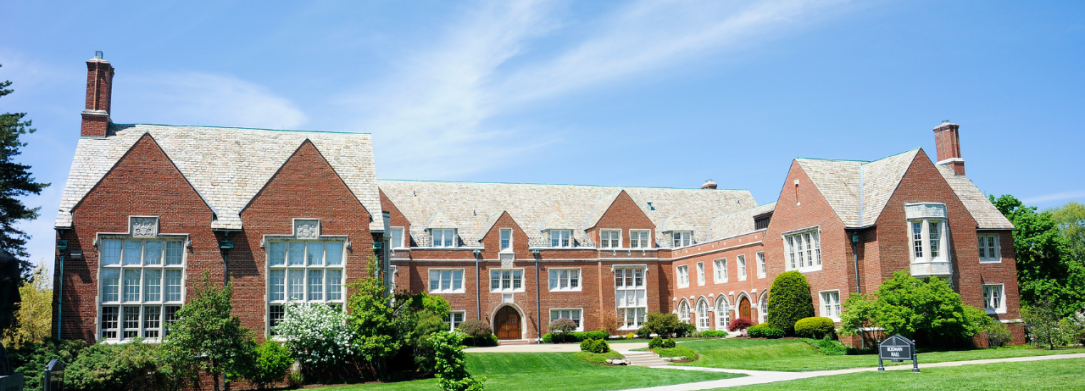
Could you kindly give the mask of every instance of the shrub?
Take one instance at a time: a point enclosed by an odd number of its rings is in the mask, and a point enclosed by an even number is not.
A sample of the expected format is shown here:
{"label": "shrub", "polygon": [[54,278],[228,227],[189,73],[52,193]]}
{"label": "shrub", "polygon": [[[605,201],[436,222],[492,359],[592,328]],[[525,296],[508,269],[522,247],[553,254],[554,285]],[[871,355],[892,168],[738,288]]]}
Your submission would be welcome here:
{"label": "shrub", "polygon": [[676,314],[667,313],[665,314],[656,312],[647,314],[647,319],[642,329],[646,328],[649,335],[653,333],[665,337],[674,336],[678,333],[683,330],[680,322]]}
{"label": "shrub", "polygon": [[636,338],[641,339],[646,339],[650,337],[652,333],[651,329],[650,329],[645,326],[641,326],[635,333]]}
{"label": "shrub", "polygon": [[631,332],[624,335],[624,339],[629,340],[630,340],[634,339],[635,335],[635,334]]}
{"label": "shrub", "polygon": [[657,336],[653,338],[652,338],[648,345],[649,349],[655,349],[661,347],[663,342],[663,339],[658,336]]}
{"label": "shrub", "polygon": [[701,332],[700,333],[700,337],[707,338],[714,338],[725,337],[728,335],[727,332],[720,330],[706,330]]}
{"label": "shrub", "polygon": [[989,347],[1002,347],[1012,341],[1012,334],[1006,325],[1000,322],[993,322],[984,329],[987,336],[988,344]]}
{"label": "shrub", "polygon": [[589,339],[608,340],[611,334],[608,331],[604,330],[595,330],[597,331],[585,332],[583,338]]}
{"label": "shrub", "polygon": [[321,372],[326,368],[343,365],[351,361],[358,352],[353,344],[355,337],[354,331],[347,322],[348,315],[339,309],[317,304],[290,303],[285,305],[283,318],[274,329],[278,336],[286,340],[285,345],[308,371]]}
{"label": "shrub", "polygon": [[778,275],[774,280],[769,293],[768,314],[766,323],[777,329],[783,330],[786,334],[791,335],[795,332],[794,328],[797,321],[804,318],[814,316],[814,309],[809,285],[804,275],[797,271],[790,271]]}
{"label": "shrub", "polygon": [[672,339],[667,339],[663,341],[662,342],[661,347],[666,349],[675,348],[676,344],[676,342]]}
{"label": "shrub", "polygon": [[541,340],[541,343],[553,343],[553,336],[549,333],[545,334],[544,334]]}
{"label": "shrub", "polygon": [[763,323],[757,325],[751,326],[747,331],[749,337],[754,338],[759,338],[776,339],[785,336],[784,331],[776,328],[767,323]]}
{"label": "shrub", "polygon": [[690,323],[681,322],[678,327],[675,331],[675,337],[682,337],[693,336],[697,331],[696,326]]}
{"label": "shrub", "polygon": [[580,350],[586,352],[591,352],[592,350],[593,345],[593,341],[589,339],[585,339],[580,342]]}
{"label": "shrub", "polygon": [[25,343],[20,348],[7,351],[15,372],[24,373],[24,390],[29,391],[41,391],[44,369],[48,362],[53,359],[58,359],[69,365],[74,362],[75,358],[85,349],[86,345],[83,340],[57,340],[49,338],[39,343]]}
{"label": "shrub", "polygon": [[828,336],[833,336],[835,333],[835,324],[831,319],[824,317],[810,317],[802,319],[795,323],[794,328],[795,335],[800,337],[820,340]]}
{"label": "shrub", "polygon": [[1075,339],[1077,331],[1074,322],[1067,318],[1060,318],[1048,300],[1042,300],[1041,302],[1022,308],[1022,317],[1031,334],[1031,341],[1034,346],[1052,349],[1063,346]]}
{"label": "shrub", "polygon": [[129,390],[168,389],[169,380],[166,376],[166,372],[159,370],[159,346],[135,341],[117,345],[104,343],[92,345],[83,350],[79,355],[65,370],[65,383],[73,389],[92,391],[108,391]]}
{"label": "shrub", "polygon": [[839,341],[827,337],[823,339],[802,339],[806,342],[810,344],[817,349],[819,353],[826,355],[843,355],[847,354],[848,349]]}
{"label": "shrub", "polygon": [[548,329],[552,334],[566,334],[570,332],[575,331],[577,327],[576,323],[572,320],[567,318],[559,318],[550,322]]}
{"label": "shrub", "polygon": [[742,331],[747,329],[754,324],[752,322],[749,318],[737,318],[732,320],[728,327],[728,330],[733,331]]}
{"label": "shrub", "polygon": [[288,371],[293,363],[293,359],[290,351],[287,347],[275,341],[269,339],[255,349],[255,359],[252,367],[245,377],[255,383],[258,387],[263,388],[284,379]]}
{"label": "shrub", "polygon": [[436,375],[441,391],[482,391],[484,379],[475,379],[471,377],[466,368],[466,362],[463,350],[463,334],[459,332],[451,333],[442,331],[432,335],[433,344],[435,351]]}
{"label": "shrub", "polygon": [[488,324],[482,320],[476,319],[469,319],[459,325],[458,330],[464,333],[466,337],[461,340],[465,345],[472,346],[497,346],[497,340]]}
{"label": "shrub", "polygon": [[594,353],[606,353],[611,351],[608,343],[603,339],[594,340],[590,350]]}

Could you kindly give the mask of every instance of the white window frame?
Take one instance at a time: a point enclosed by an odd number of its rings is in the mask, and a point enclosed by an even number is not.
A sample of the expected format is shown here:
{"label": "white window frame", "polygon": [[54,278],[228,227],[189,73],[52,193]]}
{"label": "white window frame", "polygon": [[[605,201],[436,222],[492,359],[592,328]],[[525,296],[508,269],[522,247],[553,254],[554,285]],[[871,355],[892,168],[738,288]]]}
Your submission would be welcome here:
{"label": "white window frame", "polygon": [[[450,311],[447,324],[451,327],[449,328],[449,332],[455,332],[459,324],[462,324],[466,319],[466,311]],[[456,315],[459,315],[459,321],[456,320]]]}
{"label": "white window frame", "polygon": [[629,229],[630,239],[630,248],[635,249],[642,249],[651,248],[651,230],[637,229]]}
{"label": "white window frame", "polygon": [[680,322],[690,323],[690,315],[692,311],[691,307],[689,303],[686,299],[682,299],[679,303],[678,308],[678,317]]}
{"label": "white window frame", "polygon": [[[429,293],[438,294],[448,294],[465,293],[465,284],[464,277],[466,274],[464,268],[430,268],[428,271],[429,278],[427,287]],[[443,275],[445,272],[449,272],[449,289],[443,289],[439,287],[443,285],[444,280]],[[434,273],[438,273],[438,289],[433,290]],[[455,285],[456,279],[456,273],[459,273],[459,281],[460,283],[458,289]]]}
{"label": "white window frame", "polygon": [[676,271],[678,288],[689,288],[689,278],[688,265],[676,265]]}
{"label": "white window frame", "polygon": [[615,277],[615,301],[618,318],[622,323],[618,330],[635,330],[641,327],[646,320],[648,308],[647,297],[647,266],[616,266],[612,269]]}
{"label": "white window frame", "polygon": [[[99,235],[98,257],[97,301],[98,318],[94,319],[97,339],[110,343],[128,342],[140,337],[146,342],[161,342],[166,332],[166,324],[176,320],[175,313],[184,305],[186,297],[187,263],[187,235],[161,235],[150,237],[134,237],[130,235]],[[139,277],[134,300],[126,298],[126,274],[135,271]],[[147,271],[158,271],[157,300],[149,300],[148,294]],[[115,300],[111,300],[105,292],[105,273],[117,272]],[[138,243],[139,249],[139,264],[130,264],[126,263],[129,242]],[[160,243],[158,264],[149,263],[147,245],[150,241]],[[178,264],[167,264],[168,247],[180,247],[181,256]],[[105,257],[111,243],[117,243],[117,264],[106,264]],[[136,309],[136,327],[125,327],[125,309]],[[116,309],[114,327],[104,327],[107,309]],[[167,272],[180,274],[179,285],[171,285],[167,280]],[[157,311],[157,327],[148,327],[150,321],[155,321],[147,318],[153,308]],[[178,300],[169,300],[171,286],[179,288],[176,293]],[[134,333],[134,336],[126,336],[125,333]]]}
{"label": "white window frame", "polygon": [[[524,268],[496,268],[494,269],[489,269],[490,279],[490,292],[495,293],[503,293],[524,292],[525,290],[524,279]],[[506,280],[505,277],[505,273],[508,273],[509,277],[509,287],[504,286]],[[495,277],[494,276],[495,273],[500,273],[499,277],[496,279],[498,282],[498,286],[494,286]],[[516,281],[519,280],[519,288],[515,288]]]}
{"label": "white window frame", "polygon": [[[429,228],[430,240],[430,246],[437,248],[454,248],[458,247],[458,236],[457,229],[451,228]],[[441,243],[437,243],[436,239],[439,231],[441,234]],[[451,240],[450,244],[446,244],[447,239]]]}
{"label": "white window frame", "polygon": [[696,326],[698,331],[711,330],[711,323],[709,313],[711,312],[710,307],[706,299],[702,297],[697,302],[695,309],[697,320]]}
{"label": "white window frame", "polygon": [[694,244],[693,237],[693,231],[687,230],[681,231],[670,231],[670,237],[671,241],[670,243],[672,248],[677,248],[690,246]]}
{"label": "white window frame", "polygon": [[[562,312],[569,312],[570,317],[566,318],[572,320],[577,324],[576,332],[584,332],[583,308],[550,308],[550,323],[561,318],[565,318]],[[577,317],[571,317],[575,313]],[[558,317],[554,317],[556,313]]]}
{"label": "white window frame", "polygon": [[728,282],[729,278],[728,273],[728,262],[727,258],[721,258],[713,261],[714,275],[714,282],[718,284],[719,283],[724,283]]}
{"label": "white window frame", "polygon": [[499,232],[499,251],[505,253],[513,252],[513,230],[510,228],[502,228]]}
{"label": "white window frame", "polygon": [[[600,229],[600,248],[609,249],[622,249],[622,229]],[[616,239],[617,243],[616,247],[614,243]],[[615,239],[614,235],[617,235]]]}
{"label": "white window frame", "polygon": [[[407,246],[403,243],[407,242],[405,234],[406,234],[405,227],[396,227],[391,227],[390,240],[391,245],[393,249],[398,249],[407,248]],[[396,232],[398,232],[399,240],[395,240],[397,235],[396,236]]]}
{"label": "white window frame", "polygon": [[768,304],[769,298],[767,290],[762,292],[760,297],[758,301],[758,313],[759,323],[767,323],[768,308]]}
{"label": "white window frame", "polygon": [[[945,262],[949,262],[948,234],[947,236],[948,225],[945,218],[917,218],[908,220],[909,236],[909,253],[913,263]],[[937,225],[939,232],[938,240],[932,241],[930,228]],[[916,224],[921,225],[918,239],[914,230]],[[934,258],[933,251],[936,247],[938,250],[938,255]],[[917,254],[917,244],[920,248],[921,254]]]}
{"label": "white window frame", "polygon": [[738,265],[739,273],[738,277],[739,281],[743,281],[747,280],[748,275],[747,264],[745,259],[745,255],[741,254],[736,256]]}
{"label": "white window frame", "polygon": [[767,267],[765,257],[765,255],[763,251],[755,253],[755,257],[757,266],[757,278],[762,279],[767,276]]}
{"label": "white window frame", "polygon": [[803,273],[822,270],[822,262],[820,242],[820,226],[816,226],[786,233],[782,235],[785,248],[785,254],[786,258],[785,265],[786,270],[797,270]]}
{"label": "white window frame", "polygon": [[[1005,284],[1000,283],[996,284],[982,284],[982,291],[984,302],[984,309],[989,314],[1003,314],[1007,313],[1006,306]],[[995,289],[999,294],[997,298],[998,302],[996,306],[993,302],[996,298],[989,294],[989,289]]]}
{"label": "white window frame", "polygon": [[[329,304],[344,308],[346,301],[347,238],[343,236],[323,236],[312,239],[300,239],[289,237],[266,238],[265,265],[266,280],[265,287],[267,319],[265,324],[267,335],[274,335],[272,330],[278,321],[272,314],[285,314],[285,305],[290,302],[313,304]],[[320,299],[313,299],[311,271],[321,271],[321,286]],[[302,272],[301,299],[294,298],[292,289],[295,285],[291,279],[291,272]],[[329,265],[328,243],[339,243],[339,265]],[[321,243],[321,259],[319,264],[310,264],[309,256],[310,244]],[[294,255],[291,254],[292,243],[302,243],[301,264],[292,264]],[[274,272],[282,272],[282,299],[277,298],[273,276]],[[274,247],[282,244],[283,264],[273,264]],[[339,272],[339,283],[334,285],[329,277],[329,272]],[[338,288],[338,299],[329,299],[333,286]]]}
{"label": "white window frame", "polygon": [[730,322],[730,305],[726,295],[720,294],[717,299],[715,306],[716,324],[717,330],[726,330]]}
{"label": "white window frame", "polygon": [[[992,234],[985,233],[976,235],[978,239],[977,243],[979,247],[980,261],[982,263],[1001,263],[1002,261],[1000,245],[1000,235],[996,233]],[[989,256],[993,253],[994,257]]]}
{"label": "white window frame", "polygon": [[823,317],[829,318],[835,321],[840,321],[840,319],[842,308],[840,290],[825,290],[819,292],[819,314]]}
{"label": "white window frame", "polygon": [[703,261],[697,263],[697,270],[698,286],[704,286],[706,282],[705,269],[705,265]]}
{"label": "white window frame", "polygon": [[[548,290],[551,292],[577,292],[582,291],[583,283],[581,268],[572,268],[552,267],[548,269]],[[572,286],[575,280],[576,286]],[[564,272],[565,276],[561,276]]]}
{"label": "white window frame", "polygon": [[573,247],[574,242],[572,230],[552,229],[554,230],[549,230],[550,242],[552,248],[569,248]]}

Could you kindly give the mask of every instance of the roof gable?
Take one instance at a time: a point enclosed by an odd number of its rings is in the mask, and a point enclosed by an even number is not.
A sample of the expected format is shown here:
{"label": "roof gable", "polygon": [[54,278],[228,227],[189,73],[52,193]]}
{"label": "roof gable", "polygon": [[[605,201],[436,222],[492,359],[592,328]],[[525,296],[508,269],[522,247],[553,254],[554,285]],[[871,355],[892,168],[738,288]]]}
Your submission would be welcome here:
{"label": "roof gable", "polygon": [[799,166],[803,170],[847,227],[862,227],[874,225],[910,165],[919,155],[920,149],[916,149],[871,162],[861,161],[806,159],[795,159]]}

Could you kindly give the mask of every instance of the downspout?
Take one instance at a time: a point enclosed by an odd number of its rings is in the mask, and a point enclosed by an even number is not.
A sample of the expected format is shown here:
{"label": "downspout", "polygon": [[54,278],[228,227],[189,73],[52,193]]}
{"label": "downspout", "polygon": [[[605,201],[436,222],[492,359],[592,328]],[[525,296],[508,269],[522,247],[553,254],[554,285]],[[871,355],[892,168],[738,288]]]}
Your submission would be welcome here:
{"label": "downspout", "polygon": [[59,269],[60,273],[58,279],[59,290],[58,295],[57,325],[56,329],[57,329],[56,337],[59,341],[61,338],[62,317],[63,311],[63,289],[64,267],[64,256],[60,254],[59,259]]}
{"label": "downspout", "polygon": [[855,270],[856,286],[855,290],[857,294],[861,293],[860,277],[860,273],[858,265],[857,246],[859,239],[858,231],[853,231],[852,235],[851,240],[853,255],[853,261]]}
{"label": "downspout", "polygon": [[532,250],[535,261],[536,281],[536,307],[537,335],[537,341],[541,342],[542,331],[541,328],[541,317],[540,290],[540,269],[539,265],[540,251],[538,250]]}
{"label": "downspout", "polygon": [[481,283],[479,279],[480,275],[479,262],[481,251],[477,249],[473,251],[475,258],[476,284],[476,319],[481,321],[481,314],[480,291]]}

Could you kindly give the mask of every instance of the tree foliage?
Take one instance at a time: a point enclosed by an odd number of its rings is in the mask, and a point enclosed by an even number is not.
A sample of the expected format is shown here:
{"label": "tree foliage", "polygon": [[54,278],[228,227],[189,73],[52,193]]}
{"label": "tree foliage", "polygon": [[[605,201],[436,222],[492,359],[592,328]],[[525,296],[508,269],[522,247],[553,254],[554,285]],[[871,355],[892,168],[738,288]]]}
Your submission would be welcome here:
{"label": "tree foliage", "polygon": [[804,275],[797,271],[788,271],[777,276],[774,280],[769,293],[768,312],[766,323],[777,329],[782,330],[788,335],[793,335],[795,323],[801,319],[814,316],[814,308],[809,284]]}
{"label": "tree foliage", "polygon": [[329,371],[337,371],[354,360],[356,351],[353,341],[355,337],[354,329],[347,324],[348,316],[340,309],[321,304],[310,304],[293,302],[285,305],[283,318],[275,327],[276,334],[285,339],[285,345],[301,363],[307,372],[313,374]]}
{"label": "tree foliage", "polygon": [[34,270],[30,282],[23,284],[19,289],[22,300],[16,313],[14,326],[4,332],[0,342],[4,346],[10,349],[17,349],[25,344],[38,343],[49,337],[52,324],[52,290],[50,282],[43,265],[38,265]]}
{"label": "tree foliage", "polygon": [[475,379],[471,377],[466,368],[465,356],[463,350],[463,334],[459,332],[448,332],[442,331],[432,335],[436,364],[436,375],[441,391],[484,391],[483,383],[486,379]]}
{"label": "tree foliage", "polygon": [[1034,305],[1048,299],[1053,310],[1062,318],[1085,309],[1085,265],[1073,258],[1072,251],[1066,240],[1059,232],[1059,225],[1051,212],[1037,212],[1036,207],[1027,207],[1019,200],[1010,195],[1004,195],[996,199],[991,195],[992,203],[1015,225],[1014,242],[1020,299],[1024,305]]}
{"label": "tree foliage", "polygon": [[[20,136],[36,132],[30,120],[24,120],[26,113],[1,113],[0,118],[0,249],[8,252],[20,260],[20,269],[24,278],[29,276],[31,268],[25,248],[29,235],[15,226],[19,221],[36,219],[40,208],[29,208],[19,199],[31,195],[37,195],[50,184],[37,182],[29,172],[30,166],[14,162],[14,158],[21,154],[20,148],[25,147],[26,143],[20,140]],[[12,81],[2,81],[0,85],[0,98],[14,91],[8,88]]]}
{"label": "tree foliage", "polygon": [[885,281],[873,295],[852,295],[844,304],[844,311],[841,317],[843,333],[849,335],[863,335],[866,341],[874,338],[866,331],[873,327],[883,328],[885,335],[899,334],[928,347],[954,347],[968,344],[972,337],[993,321],[983,310],[963,304],[960,296],[945,281],[932,276],[927,283],[914,277],[906,270],[894,273],[893,278]]}
{"label": "tree foliage", "polygon": [[648,314],[645,322],[637,334],[642,334],[642,329],[644,335],[648,335],[655,334],[662,337],[670,337],[679,336],[685,333],[686,329],[679,320],[676,314],[670,313],[663,313],[653,312]]}
{"label": "tree foliage", "polygon": [[1073,258],[1080,263],[1085,264],[1085,205],[1072,201],[1062,206],[1051,210],[1053,219],[1056,223],[1061,236],[1066,240]]}

